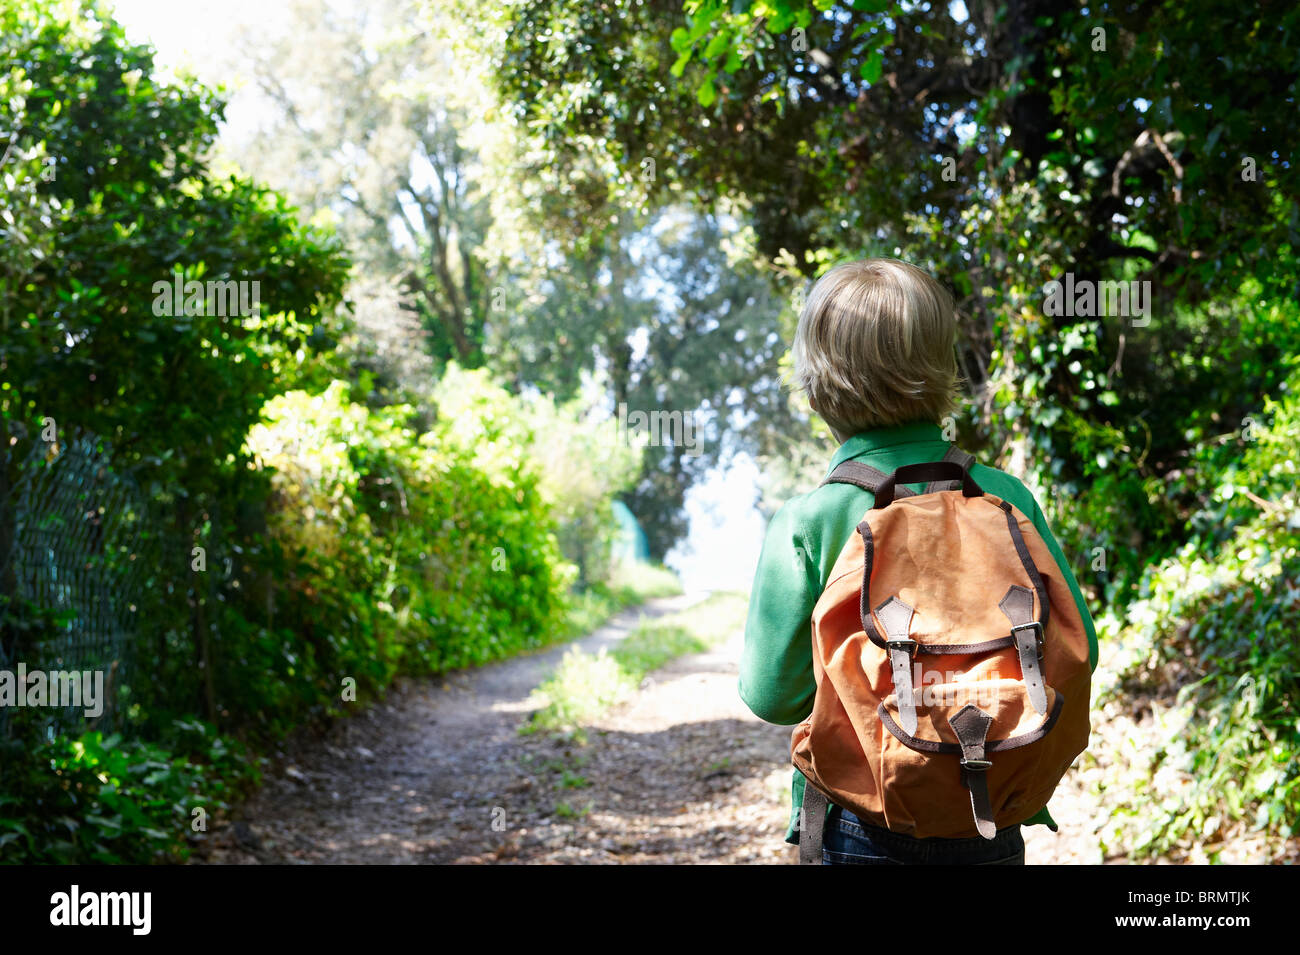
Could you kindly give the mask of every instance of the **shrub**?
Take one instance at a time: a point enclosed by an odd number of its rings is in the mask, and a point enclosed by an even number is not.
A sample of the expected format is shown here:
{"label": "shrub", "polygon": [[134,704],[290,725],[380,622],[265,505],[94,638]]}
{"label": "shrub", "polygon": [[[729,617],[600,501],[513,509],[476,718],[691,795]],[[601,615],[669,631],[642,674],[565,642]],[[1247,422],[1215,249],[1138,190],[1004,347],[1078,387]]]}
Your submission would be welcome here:
{"label": "shrub", "polygon": [[1264,414],[1273,421],[1252,435],[1239,459],[1221,472],[1220,484],[1197,521],[1204,531],[1172,557],[1147,571],[1134,604],[1098,620],[1101,640],[1116,643],[1111,661],[1099,670],[1098,702],[1109,717],[1138,706],[1153,711],[1154,744],[1111,757],[1125,764],[1115,768],[1110,787],[1124,795],[1104,835],[1105,842],[1140,856],[1180,851],[1226,837],[1230,828],[1253,830],[1271,841],[1293,838],[1300,807],[1300,646],[1294,638],[1300,631],[1300,498],[1293,449],[1300,440],[1300,374],[1295,374],[1280,401],[1267,401]]}

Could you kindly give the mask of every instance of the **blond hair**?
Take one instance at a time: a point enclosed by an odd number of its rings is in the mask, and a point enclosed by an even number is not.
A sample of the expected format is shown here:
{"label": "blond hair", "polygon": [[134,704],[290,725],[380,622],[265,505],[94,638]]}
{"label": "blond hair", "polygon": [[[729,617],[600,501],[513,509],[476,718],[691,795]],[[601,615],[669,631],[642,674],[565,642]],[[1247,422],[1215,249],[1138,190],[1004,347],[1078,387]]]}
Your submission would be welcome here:
{"label": "blond hair", "polygon": [[920,420],[937,422],[956,406],[958,374],[955,354],[956,324],[953,298],[932,276],[912,265],[892,258],[874,258],[838,265],[815,282],[800,316],[794,342],[794,385],[805,392],[813,409],[845,436],[866,430]]}

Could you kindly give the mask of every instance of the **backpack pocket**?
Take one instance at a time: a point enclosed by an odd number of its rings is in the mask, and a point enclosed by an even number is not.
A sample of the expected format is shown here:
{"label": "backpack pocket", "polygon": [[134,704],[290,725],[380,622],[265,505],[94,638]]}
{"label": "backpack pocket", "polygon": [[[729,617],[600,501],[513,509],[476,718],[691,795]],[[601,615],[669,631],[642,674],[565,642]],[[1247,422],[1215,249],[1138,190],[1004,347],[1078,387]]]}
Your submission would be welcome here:
{"label": "backpack pocket", "polygon": [[[998,829],[1026,820],[1045,804],[1052,791],[1042,792],[1038,768],[1046,747],[1036,745],[1049,734],[1064,705],[1064,697],[1048,686],[1047,714],[1040,714],[1031,703],[1026,685],[1020,680],[1000,679],[930,684],[913,689],[917,723],[913,734],[902,729],[896,694],[890,694],[880,703],[882,787],[887,828],[921,837],[963,838],[976,835],[978,818],[984,813]],[[987,805],[981,810],[978,799],[987,798]],[[986,797],[974,791],[983,786]],[[983,735],[969,728],[978,725]]]}

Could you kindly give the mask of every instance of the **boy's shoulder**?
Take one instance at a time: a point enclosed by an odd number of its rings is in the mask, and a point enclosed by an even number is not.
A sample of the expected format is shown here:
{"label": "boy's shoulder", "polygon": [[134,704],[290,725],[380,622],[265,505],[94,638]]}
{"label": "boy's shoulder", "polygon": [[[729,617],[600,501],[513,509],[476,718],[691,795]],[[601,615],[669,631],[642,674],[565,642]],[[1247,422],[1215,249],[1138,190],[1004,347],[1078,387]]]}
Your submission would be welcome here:
{"label": "boy's shoulder", "polygon": [[1029,488],[1013,474],[977,462],[971,466],[970,473],[984,491],[1010,503],[1024,514],[1032,519],[1041,512],[1038,502]]}
{"label": "boy's shoulder", "polygon": [[862,494],[863,506],[869,506],[870,498],[865,496],[865,492],[853,485],[838,483],[823,483],[801,494],[788,498],[775,513],[773,520],[798,527],[818,523],[820,519],[837,512],[846,501]]}

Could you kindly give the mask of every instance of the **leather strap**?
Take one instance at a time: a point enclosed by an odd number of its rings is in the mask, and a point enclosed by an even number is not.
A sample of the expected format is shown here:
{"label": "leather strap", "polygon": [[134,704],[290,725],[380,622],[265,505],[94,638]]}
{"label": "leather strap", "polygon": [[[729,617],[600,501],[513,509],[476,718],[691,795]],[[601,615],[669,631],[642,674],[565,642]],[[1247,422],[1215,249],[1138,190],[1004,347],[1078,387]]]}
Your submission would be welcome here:
{"label": "leather strap", "polygon": [[[847,460],[838,465],[823,481],[821,486],[832,483],[845,483],[854,485],[875,494],[888,475],[879,469],[858,460]],[[941,461],[959,464],[963,469],[968,470],[974,461],[974,456],[959,449],[951,444]],[[960,489],[960,482],[936,480],[930,482],[921,493],[930,493],[941,490]],[[902,485],[894,491],[894,498],[916,496],[916,492]]]}
{"label": "leather strap", "polygon": [[999,603],[999,607],[1012,623],[1012,635],[1018,652],[1023,678],[1026,684],[1030,702],[1039,714],[1047,713],[1047,701],[1045,680],[1041,665],[1043,630],[1041,623],[1033,617],[1034,591],[1013,584]]}
{"label": "leather strap", "polygon": [[1006,516],[1009,531],[1021,562],[1037,594],[1040,617],[1039,621],[1045,630],[1049,623],[1050,601],[1043,580],[1029,551],[1012,506],[1009,502],[1003,501],[999,504]]}
{"label": "leather strap", "polygon": [[938,461],[903,466],[895,470],[879,488],[875,495],[873,510],[881,510],[888,507],[896,497],[897,487],[914,483],[956,480],[960,482],[961,492],[964,498],[981,497],[984,492],[968,471],[954,462]]}
{"label": "leather strap", "polygon": [[991,764],[985,757],[985,743],[988,731],[993,721],[991,716],[972,704],[967,704],[950,717],[949,722],[960,743],[962,754],[961,763],[963,784],[970,792],[973,817],[978,833],[987,840],[993,839],[997,833],[988,793],[986,774]]}
{"label": "leather strap", "polygon": [[908,637],[915,610],[895,595],[875,608],[875,614],[886,631],[886,642],[897,703],[900,725],[907,734],[913,735],[918,727],[911,667],[918,643]]}
{"label": "leather strap", "polygon": [[799,865],[822,864],[823,860],[822,854],[824,827],[828,805],[828,801],[823,793],[805,780],[805,784],[801,812],[799,838]]}
{"label": "leather strap", "polygon": [[[838,465],[823,482],[821,486],[832,483],[845,483],[857,486],[874,494],[888,477],[886,473],[872,466],[856,460],[847,460]],[[904,486],[896,491],[896,497],[915,496],[914,492]]]}

